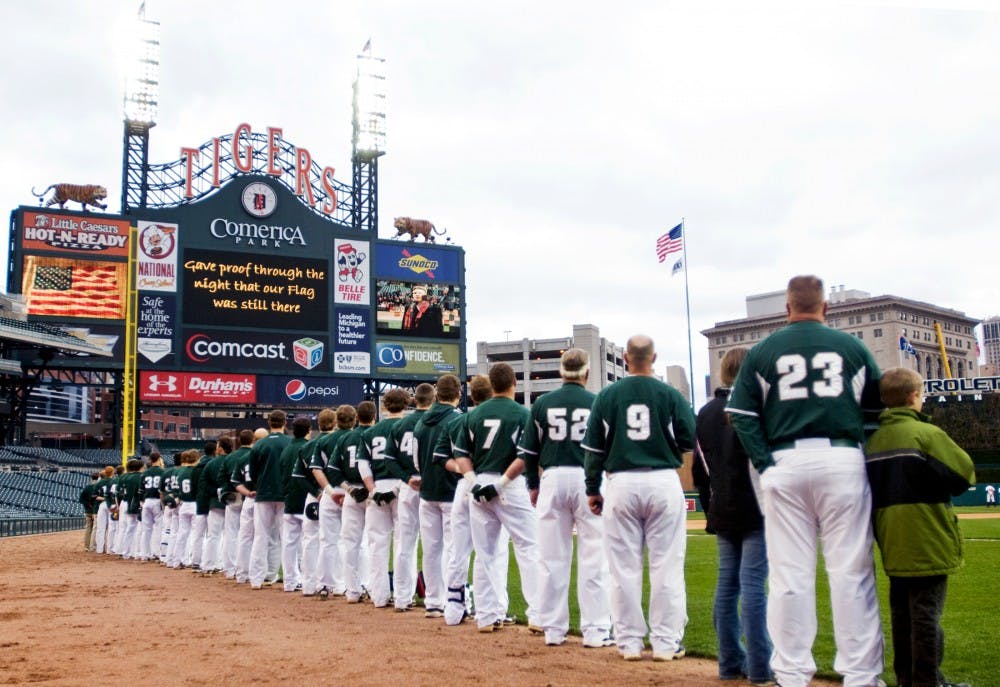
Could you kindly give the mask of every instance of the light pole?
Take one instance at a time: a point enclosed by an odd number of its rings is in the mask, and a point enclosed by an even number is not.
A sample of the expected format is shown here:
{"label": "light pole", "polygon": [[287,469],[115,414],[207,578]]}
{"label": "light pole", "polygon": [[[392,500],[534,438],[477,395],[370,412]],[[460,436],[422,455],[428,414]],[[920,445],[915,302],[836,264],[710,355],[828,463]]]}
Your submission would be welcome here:
{"label": "light pole", "polygon": [[352,228],[374,232],[377,238],[378,222],[378,158],[385,154],[385,104],[386,100],[385,87],[384,59],[372,56],[371,50],[370,38],[357,58],[357,69],[353,87],[352,146],[352,161],[354,204]]}
{"label": "light pole", "polygon": [[148,186],[147,175],[149,144],[149,131],[155,124],[158,112],[160,56],[159,22],[146,19],[146,4],[144,0],[139,7],[132,40],[133,46],[124,95],[124,126],[121,213],[128,215],[132,209],[145,207]]}

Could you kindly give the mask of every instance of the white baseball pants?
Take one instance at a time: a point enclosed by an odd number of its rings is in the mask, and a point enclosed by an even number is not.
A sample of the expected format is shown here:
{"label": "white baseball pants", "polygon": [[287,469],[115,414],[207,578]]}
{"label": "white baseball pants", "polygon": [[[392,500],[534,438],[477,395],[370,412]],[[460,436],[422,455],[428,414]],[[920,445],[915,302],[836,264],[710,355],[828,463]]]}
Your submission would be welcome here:
{"label": "white baseball pants", "polygon": [[[425,608],[444,609],[446,600],[448,564],[451,556],[451,524],[452,502],[428,501],[421,500],[419,506],[420,536],[422,547],[421,569],[424,577],[425,591],[424,604]],[[468,558],[466,558],[466,576],[468,568]]]}
{"label": "white baseball pants", "polygon": [[120,551],[121,555],[127,559],[137,556],[137,540],[136,533],[138,529],[138,514],[130,514],[123,512],[120,516],[120,527],[123,531],[121,540]]}
{"label": "white baseball pants", "polygon": [[305,518],[302,514],[291,514],[283,512],[281,517],[282,559],[282,575],[284,592],[294,592],[301,583],[301,576],[299,559],[302,540],[303,522]]}
{"label": "white baseball pants", "polygon": [[348,495],[343,502],[340,539],[341,555],[343,566],[343,577],[345,585],[345,595],[349,601],[358,599],[361,595],[365,571],[362,567],[364,557],[361,552],[366,522],[367,502],[358,503]]}
{"label": "white baseball pants", "polygon": [[[500,496],[487,502],[472,501],[470,515],[471,532],[477,560],[482,559],[484,565],[474,567],[473,575],[475,594],[476,620],[479,627],[490,625],[506,616],[507,607],[504,600],[507,583],[507,569],[501,570],[497,564],[504,552],[499,549],[507,547],[507,540],[502,534],[502,527],[510,533],[519,569],[523,596],[527,604],[528,624],[537,624],[538,553],[537,548],[537,524],[535,512],[531,505],[524,478],[520,476],[509,483]],[[477,483],[483,485],[497,483],[501,477],[496,472],[478,475]]]}
{"label": "white baseball pants", "polygon": [[[392,597],[389,575],[389,566],[391,550],[395,527],[398,517],[399,498],[396,498],[388,504],[379,506],[372,501],[367,501],[366,522],[369,557],[370,580],[369,591],[374,606],[383,607],[389,604]],[[376,481],[376,492],[396,491],[401,483],[398,479]]]}
{"label": "white baseball pants", "polygon": [[108,536],[110,519],[110,511],[105,502],[101,502],[98,508],[95,526],[95,549],[97,553],[106,553],[110,540]]}
{"label": "white baseball pants", "polygon": [[189,540],[184,560],[185,566],[196,566],[201,567],[202,557],[202,552],[207,526],[208,515],[198,515],[197,512],[193,521]]}
{"label": "white baseball pants", "polygon": [[319,588],[325,587],[331,594],[344,594],[346,584],[343,575],[343,566],[340,545],[340,535],[342,527],[343,506],[338,504],[328,495],[323,494],[320,499],[319,526],[320,550],[318,568]]}
{"label": "white baseball pants", "polygon": [[225,510],[224,529],[222,545],[222,567],[226,578],[236,578],[236,564],[239,547],[240,517],[243,505],[242,500],[238,499],[235,503],[228,504]]}
{"label": "white baseball pants", "polygon": [[161,548],[164,552],[164,556],[160,559],[166,563],[173,559],[176,548],[177,532],[179,524],[179,506],[164,508],[164,525],[162,529],[162,537]]}
{"label": "white baseball pants", "polygon": [[[303,515],[301,539],[300,574],[303,595],[312,596],[318,591],[319,585],[320,528],[319,520],[311,520]],[[306,506],[317,501],[317,498],[309,494],[306,498]]]}
{"label": "white baseball pants", "polygon": [[569,611],[568,598],[573,550],[573,527],[577,529],[577,596],[580,612],[580,628],[585,640],[596,641],[610,636],[611,623],[608,590],[608,566],[604,548],[603,523],[601,517],[590,512],[585,491],[583,467],[555,467],[544,470],[541,479],[537,504],[540,575],[538,611],[539,625],[549,633],[564,637],[569,629]]}
{"label": "white baseball pants", "polygon": [[393,546],[393,574],[395,607],[400,608],[407,607],[412,603],[416,588],[417,570],[417,543],[420,526],[419,510],[420,506],[419,491],[411,488],[403,482],[397,498],[397,516]]}
{"label": "white baseball pants", "polygon": [[200,566],[203,571],[217,571],[222,569],[222,557],[223,531],[225,524],[225,516],[226,512],[224,508],[210,508],[206,523],[207,527],[203,541]]}
{"label": "white baseball pants", "polygon": [[178,511],[178,521],[176,537],[174,545],[173,558],[168,561],[168,565],[175,568],[184,565],[188,565],[185,561],[185,555],[187,551],[191,532],[196,515],[196,504],[193,502],[182,502],[177,509]]}
{"label": "white baseball pants", "polygon": [[255,499],[251,497],[245,497],[240,516],[240,526],[238,540],[237,557],[235,577],[237,583],[246,583],[249,579],[250,558],[254,540],[254,523]]}
{"label": "white baseball pants", "polygon": [[785,687],[806,687],[816,670],[811,650],[817,627],[815,607],[817,536],[822,542],[830,589],[836,651],[833,669],[842,674],[845,687],[874,685],[883,668],[883,639],[874,577],[873,538],[870,519],[871,499],[862,450],[848,447],[832,447],[826,446],[773,451],[775,463],[760,476],[764,497],[765,533],[769,564],[768,627],[775,649],[770,663],[777,680]]}
{"label": "white baseball pants", "polygon": [[650,642],[655,653],[672,653],[679,648],[687,620],[684,569],[686,546],[686,518],[684,497],[677,471],[667,469],[626,471],[608,474],[605,483],[605,499],[603,511],[605,541],[611,581],[611,611],[617,644],[622,651],[641,650],[647,626],[642,607],[643,556],[644,546],[648,550],[650,583],[649,622]]}
{"label": "white baseball pants", "polygon": [[118,509],[118,519],[109,519],[108,528],[108,553],[115,554],[119,554],[121,538],[125,529],[119,526],[121,522],[122,514],[122,508]]}
{"label": "white baseball pants", "polygon": [[138,557],[146,559],[161,558],[160,532],[163,518],[163,509],[159,498],[145,498],[142,504],[142,516],[138,550]]}
{"label": "white baseball pants", "polygon": [[266,581],[273,582],[277,580],[281,558],[281,521],[284,505],[282,501],[256,501],[254,509],[254,536],[250,555],[249,578],[251,586],[260,586]]}

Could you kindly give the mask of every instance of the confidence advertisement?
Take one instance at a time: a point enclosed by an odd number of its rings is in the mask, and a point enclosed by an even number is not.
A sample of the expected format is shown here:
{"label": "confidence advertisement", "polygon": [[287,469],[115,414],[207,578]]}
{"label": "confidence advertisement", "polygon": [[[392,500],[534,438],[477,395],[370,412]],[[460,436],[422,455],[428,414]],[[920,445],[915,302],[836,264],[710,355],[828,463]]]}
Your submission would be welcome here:
{"label": "confidence advertisement", "polygon": [[137,350],[149,363],[169,362],[164,359],[173,354],[173,342],[175,333],[176,295],[153,292],[139,293],[139,303],[137,327]]}
{"label": "confidence advertisement", "polygon": [[141,290],[158,291],[174,293],[177,289],[178,224],[139,221],[137,226],[138,240],[137,288]]}
{"label": "confidence advertisement", "polygon": [[334,241],[335,269],[336,273],[335,286],[335,303],[340,304],[367,306],[371,304],[370,293],[370,276],[369,243],[365,241],[337,239]]}
{"label": "confidence advertisement", "polygon": [[396,242],[378,242],[375,266],[375,277],[405,281],[460,283],[460,251],[403,244]]}
{"label": "confidence advertisement", "polygon": [[322,260],[192,249],[184,251],[183,275],[184,317],[185,324],[198,324],[296,330],[326,331],[328,326],[327,260]]}
{"label": "confidence advertisement", "polygon": [[329,369],[326,363],[328,346],[327,337],[274,333],[257,333],[239,330],[205,330],[187,328],[183,329],[183,359],[188,367],[216,368],[223,370],[243,369],[247,371],[258,370],[292,371],[297,370]]}
{"label": "confidence advertisement", "polygon": [[140,371],[139,380],[139,397],[141,401],[163,402],[216,403],[231,403],[248,404],[257,402],[257,384],[255,375],[214,373],[169,372],[161,371]]}
{"label": "confidence advertisement", "polygon": [[130,223],[126,220],[96,217],[81,217],[54,213],[25,211],[23,217],[23,226],[21,232],[21,246],[26,251],[56,251],[90,255],[96,257],[128,257],[128,243]]}
{"label": "confidence advertisement", "polygon": [[377,341],[376,346],[376,372],[393,375],[400,374],[411,375],[438,375],[446,373],[458,374],[460,370],[460,350],[458,344],[403,341]]}
{"label": "confidence advertisement", "polygon": [[357,405],[364,397],[363,380],[326,377],[306,377],[259,375],[257,379],[257,402],[281,408],[287,406],[332,407],[342,404]]}

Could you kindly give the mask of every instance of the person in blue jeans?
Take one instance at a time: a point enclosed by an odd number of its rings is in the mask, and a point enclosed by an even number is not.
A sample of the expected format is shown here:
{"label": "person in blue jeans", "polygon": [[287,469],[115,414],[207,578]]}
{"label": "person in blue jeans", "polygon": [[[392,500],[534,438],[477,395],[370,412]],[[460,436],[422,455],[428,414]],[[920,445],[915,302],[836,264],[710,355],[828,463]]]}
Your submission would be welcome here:
{"label": "person in blue jeans", "polygon": [[715,391],[714,396],[698,413],[696,428],[699,457],[707,469],[710,492],[707,509],[707,531],[717,534],[719,567],[713,615],[718,641],[719,678],[724,680],[748,678],[753,685],[774,685],[769,663],[772,647],[766,624],[766,584],[768,569],[762,516],[751,481],[749,459],[729,421],[725,410],[731,386],[748,351],[745,347],[727,351],[721,363],[721,379],[723,386]]}

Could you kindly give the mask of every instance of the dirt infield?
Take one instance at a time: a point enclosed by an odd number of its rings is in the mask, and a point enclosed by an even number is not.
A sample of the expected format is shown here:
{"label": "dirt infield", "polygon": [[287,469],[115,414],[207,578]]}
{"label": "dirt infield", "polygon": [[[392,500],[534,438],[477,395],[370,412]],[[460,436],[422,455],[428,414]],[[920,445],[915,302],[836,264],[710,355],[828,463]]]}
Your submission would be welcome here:
{"label": "dirt infield", "polygon": [[137,678],[152,684],[200,685],[251,682],[258,684],[405,684],[409,687],[448,685],[534,685],[575,687],[590,684],[674,685],[678,686],[750,684],[717,681],[715,661],[690,657],[673,663],[624,662],[614,649],[583,649],[577,636],[562,647],[548,647],[522,627],[511,627],[492,635],[480,635],[470,623],[449,629],[441,620],[426,620],[419,611],[402,614],[332,599],[325,602],[272,588],[256,591],[218,577],[202,577],[187,571],[168,570],[156,564],[120,560],[79,551],[80,532],[0,539],[0,684],[78,685],[99,682],[113,684]]}

